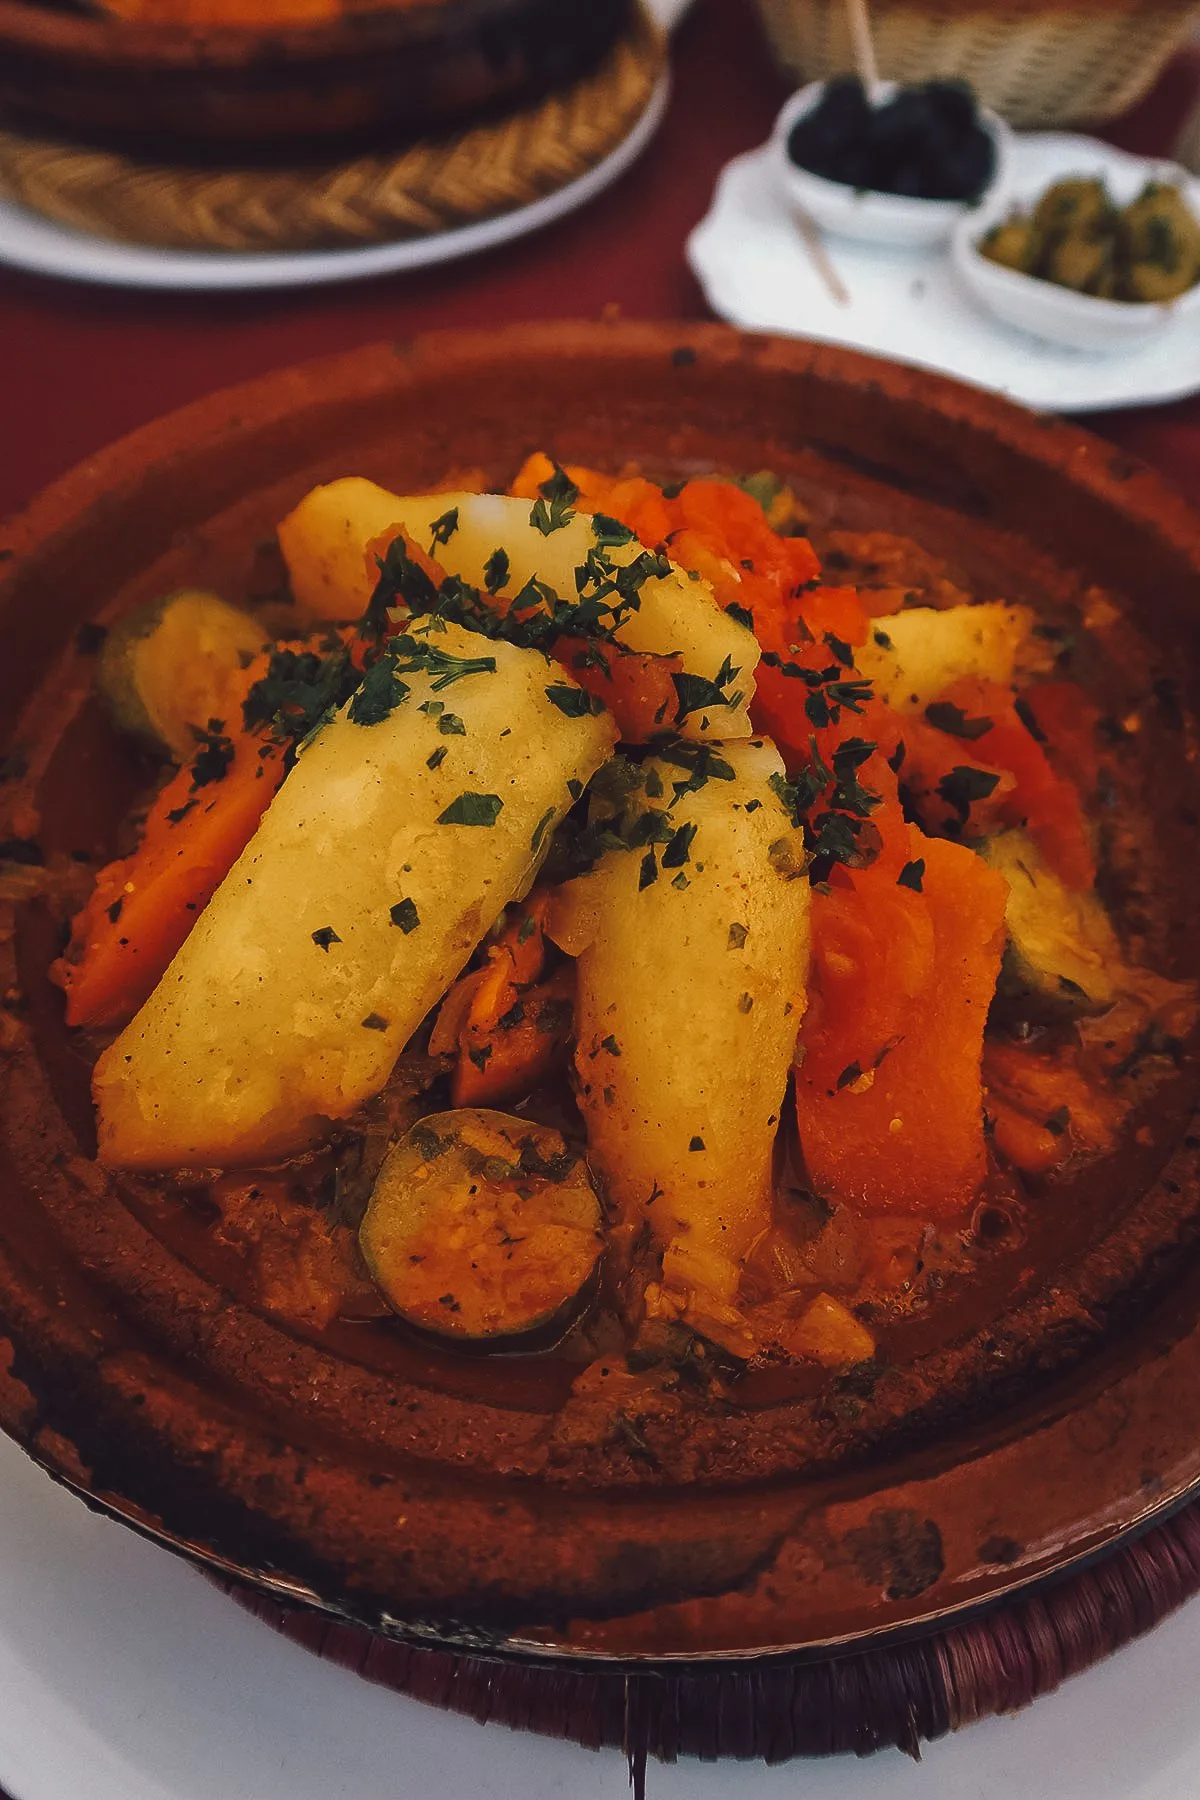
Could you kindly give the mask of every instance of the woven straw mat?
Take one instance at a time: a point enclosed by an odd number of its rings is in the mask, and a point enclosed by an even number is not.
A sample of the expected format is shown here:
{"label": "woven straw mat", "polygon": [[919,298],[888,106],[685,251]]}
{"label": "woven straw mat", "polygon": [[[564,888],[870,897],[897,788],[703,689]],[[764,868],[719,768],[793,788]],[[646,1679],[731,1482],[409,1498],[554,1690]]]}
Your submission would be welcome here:
{"label": "woven straw mat", "polygon": [[205,169],[141,162],[119,153],[71,146],[0,130],[0,195],[77,230],[122,241],[175,248],[263,251],[348,247],[433,234],[525,206],[585,174],[627,137],[648,104],[664,65],[665,39],[650,21],[644,18],[590,76],[525,110],[449,138],[423,140],[398,153],[364,155],[348,162],[297,169]]}

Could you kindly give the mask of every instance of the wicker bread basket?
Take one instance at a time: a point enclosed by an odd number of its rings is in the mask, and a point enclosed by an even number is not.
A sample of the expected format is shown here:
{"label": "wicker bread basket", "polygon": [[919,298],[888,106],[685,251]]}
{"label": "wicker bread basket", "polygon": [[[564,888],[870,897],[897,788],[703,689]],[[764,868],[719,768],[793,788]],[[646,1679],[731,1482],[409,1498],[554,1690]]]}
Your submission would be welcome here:
{"label": "wicker bread basket", "polygon": [[[1116,117],[1143,96],[1200,13],[1196,0],[984,0],[872,0],[871,12],[881,77],[905,82],[949,75],[970,81],[985,104],[1018,126],[1050,126]],[[853,67],[845,0],[756,0],[774,56],[785,72],[801,81],[825,78]]]}

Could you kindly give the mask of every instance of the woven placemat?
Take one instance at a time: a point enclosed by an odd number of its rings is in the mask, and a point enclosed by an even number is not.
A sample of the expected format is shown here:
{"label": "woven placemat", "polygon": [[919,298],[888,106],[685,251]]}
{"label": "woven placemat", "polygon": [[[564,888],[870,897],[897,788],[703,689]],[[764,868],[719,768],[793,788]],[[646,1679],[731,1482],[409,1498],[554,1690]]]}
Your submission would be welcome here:
{"label": "woven placemat", "polygon": [[628,1757],[635,1794],[643,1793],[648,1760],[727,1757],[775,1762],[813,1755],[866,1754],[892,1745],[916,1757],[922,1744],[991,1715],[1017,1711],[1144,1633],[1200,1590],[1200,1504],[1192,1504],[1138,1538],[1125,1540],[1101,1560],[1035,1589],[1027,1590],[973,1618],[903,1643],[859,1648],[834,1656],[696,1665],[677,1673],[539,1667],[408,1645],[307,1611],[284,1607],[256,1591],[217,1580],[239,1603],[290,1640],[381,1685],[460,1714],[594,1747],[620,1747]]}
{"label": "woven placemat", "polygon": [[349,161],[288,169],[204,168],[145,162],[126,155],[0,131],[0,195],[68,227],[102,237],[158,247],[235,251],[284,251],[341,248],[430,235],[526,206],[585,174],[624,141],[645,111],[664,68],[666,39],[654,23],[643,16],[594,72],[574,85],[500,121],[481,124],[453,136],[422,140],[401,151],[358,156]]}

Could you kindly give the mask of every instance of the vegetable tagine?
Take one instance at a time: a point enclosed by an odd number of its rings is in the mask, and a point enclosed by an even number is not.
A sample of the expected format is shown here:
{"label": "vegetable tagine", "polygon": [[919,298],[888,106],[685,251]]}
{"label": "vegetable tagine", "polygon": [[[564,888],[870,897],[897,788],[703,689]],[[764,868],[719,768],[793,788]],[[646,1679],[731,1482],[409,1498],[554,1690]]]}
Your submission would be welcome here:
{"label": "vegetable tagine", "polygon": [[97,680],[119,726],[160,758],[165,774],[127,822],[126,853],[100,871],[53,972],[93,1066],[99,1160],[152,1204],[179,1208],[237,1269],[254,1305],[307,1331],[344,1324],[442,1349],[561,1355],[582,1370],[715,1364],[728,1378],[846,1371],[883,1356],[890,1333],[937,1308],[1019,1222],[1053,1206],[1054,1184],[1117,1148],[1196,1015],[1192,988],[1152,971],[1112,899],[1113,795],[1098,801],[1104,735],[1119,729],[1069,663],[1064,626],[1001,599],[977,600],[915,543],[881,531],[813,530],[794,495],[772,476],[656,482],[560,465],[537,453],[503,495],[463,480],[450,491],[402,497],[357,477],[313,489],[278,527],[289,600],[244,610],[201,590],[178,593],[125,619],[104,640]]}

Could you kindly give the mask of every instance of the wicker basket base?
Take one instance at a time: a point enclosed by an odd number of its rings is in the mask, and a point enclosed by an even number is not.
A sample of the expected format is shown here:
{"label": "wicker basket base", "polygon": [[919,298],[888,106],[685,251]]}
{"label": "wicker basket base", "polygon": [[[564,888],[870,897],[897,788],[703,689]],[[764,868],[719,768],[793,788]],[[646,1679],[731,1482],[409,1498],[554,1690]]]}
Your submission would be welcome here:
{"label": "wicker basket base", "polygon": [[647,1758],[730,1757],[778,1762],[799,1756],[871,1752],[892,1745],[916,1756],[922,1743],[991,1715],[1015,1712],[1139,1636],[1200,1590],[1200,1505],[1194,1504],[1136,1540],[1125,1542],[1102,1561],[968,1621],[906,1643],[803,1662],[772,1660],[671,1673],[617,1673],[527,1666],[414,1647],[312,1613],[286,1609],[248,1588],[227,1588],[240,1603],[293,1641],[375,1682],[458,1713],[595,1747],[620,1747],[629,1756],[635,1787],[642,1788]]}
{"label": "wicker basket base", "polygon": [[[1148,90],[1170,56],[1186,36],[1198,13],[1186,0],[1167,0],[1136,7],[1049,4],[1035,11],[1007,9],[1003,4],[970,8],[943,0],[922,0],[919,4],[878,5],[871,14],[881,77],[906,82],[947,75],[970,81],[984,104],[1019,126],[1048,126],[1116,117],[1136,103]],[[845,0],[757,0],[776,61],[798,81],[820,80],[854,67]]]}
{"label": "wicker basket base", "polygon": [[204,169],[143,162],[117,153],[36,139],[0,130],[0,195],[70,228],[112,239],[160,247],[246,252],[346,248],[437,233],[528,205],[583,175],[625,140],[650,102],[664,65],[665,43],[656,26],[644,18],[595,72],[570,88],[501,121],[480,125],[452,138],[422,141],[403,151],[299,169]]}

